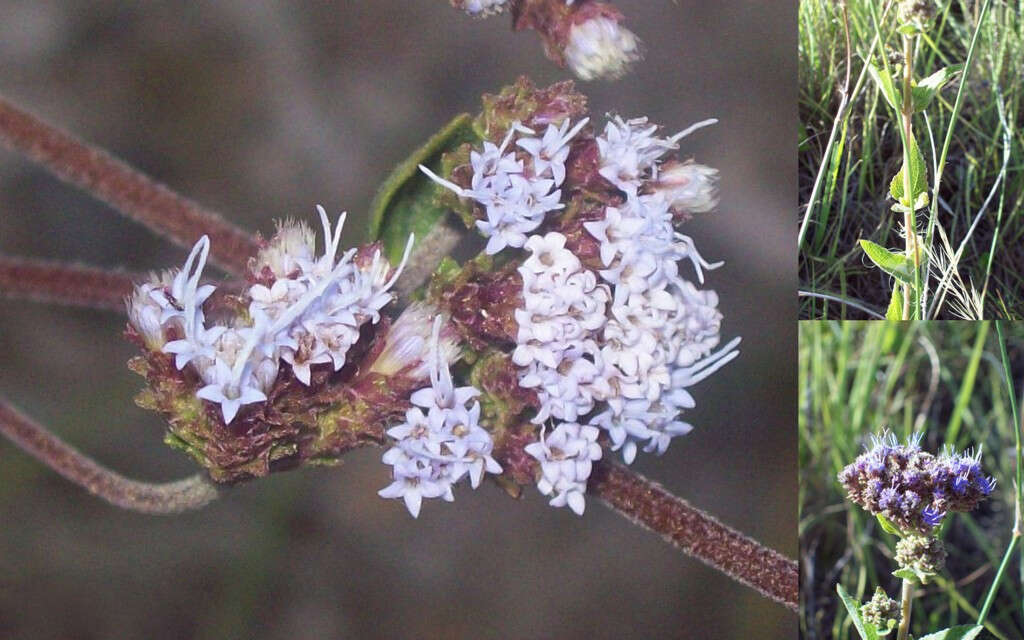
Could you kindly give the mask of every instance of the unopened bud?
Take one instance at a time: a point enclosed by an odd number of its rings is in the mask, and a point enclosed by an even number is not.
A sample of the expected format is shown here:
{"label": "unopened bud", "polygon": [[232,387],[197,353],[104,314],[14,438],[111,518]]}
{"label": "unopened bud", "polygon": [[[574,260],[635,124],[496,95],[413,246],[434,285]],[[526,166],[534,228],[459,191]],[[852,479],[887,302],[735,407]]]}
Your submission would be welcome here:
{"label": "unopened bud", "polygon": [[932,575],[938,573],[945,567],[946,551],[941,540],[932,536],[910,535],[899,540],[896,546],[896,561],[901,568],[909,568],[920,574]]}
{"label": "unopened bud", "polygon": [[656,180],[652,184],[653,191],[662,194],[672,209],[680,213],[704,213],[712,210],[718,204],[717,191],[717,183],[718,171],[713,168],[691,162],[668,161],[662,166]]}
{"label": "unopened bud", "polygon": [[607,79],[619,78],[627,72],[633,63],[640,59],[639,42],[633,33],[621,25],[618,16],[598,13],[579,22],[575,22],[570,28],[564,53],[566,62],[572,71],[582,80]]}

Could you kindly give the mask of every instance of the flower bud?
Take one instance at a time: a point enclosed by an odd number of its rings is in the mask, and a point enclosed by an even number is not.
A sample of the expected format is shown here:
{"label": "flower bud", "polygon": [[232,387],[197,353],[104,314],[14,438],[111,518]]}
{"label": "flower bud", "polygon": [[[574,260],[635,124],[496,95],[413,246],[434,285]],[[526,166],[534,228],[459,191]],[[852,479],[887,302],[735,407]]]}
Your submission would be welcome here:
{"label": "flower bud", "polygon": [[314,260],[315,248],[315,236],[310,227],[303,223],[291,220],[278,222],[277,232],[265,248],[261,250],[256,258],[252,270],[258,277],[264,269],[268,269],[275,278],[284,278],[301,269],[303,262],[309,263]]}
{"label": "flower bud", "polygon": [[[426,379],[429,372],[429,360],[431,332],[434,318],[439,312],[435,307],[422,303],[414,303],[406,309],[389,329],[384,339],[385,345],[371,367],[369,371],[389,377],[401,373],[415,379]],[[456,332],[446,324],[439,335],[439,351],[444,361],[449,364],[456,358],[458,351]]]}
{"label": "flower bud", "polygon": [[897,11],[898,20],[904,27],[908,27],[911,32],[920,32],[929,28],[936,14],[936,8],[934,0],[904,0],[899,3]]}
{"label": "flower bud", "polygon": [[457,8],[474,17],[486,17],[503,12],[507,8],[508,0],[452,0],[452,5]]}
{"label": "flower bud", "polygon": [[941,540],[932,536],[910,535],[899,540],[896,546],[896,561],[901,568],[911,569],[919,574],[930,575],[936,574],[943,569],[946,557],[946,551]]}
{"label": "flower bud", "polygon": [[712,210],[718,204],[717,191],[717,181],[718,173],[716,169],[692,162],[680,162],[672,160],[665,163],[661,167],[656,180],[650,184],[651,190],[664,196],[670,207],[676,213],[683,214],[704,213]]}
{"label": "flower bud", "polygon": [[873,625],[879,630],[883,632],[894,627],[899,624],[901,617],[899,604],[885,593],[881,587],[876,587],[875,593],[869,602],[861,606],[860,610],[862,618]]}
{"label": "flower bud", "polygon": [[620,24],[621,16],[611,12],[599,12],[578,22],[574,22],[570,28],[564,54],[566,62],[572,71],[582,80],[607,79],[616,79],[625,74],[633,64],[640,59],[639,42],[635,35]]}
{"label": "flower bud", "polygon": [[131,295],[125,299],[129,322],[142,338],[147,348],[154,351],[160,351],[166,342],[164,331],[164,310],[167,305],[166,298],[163,292],[170,287],[174,273],[166,272],[158,276],[154,275],[149,282],[144,283],[135,287]]}

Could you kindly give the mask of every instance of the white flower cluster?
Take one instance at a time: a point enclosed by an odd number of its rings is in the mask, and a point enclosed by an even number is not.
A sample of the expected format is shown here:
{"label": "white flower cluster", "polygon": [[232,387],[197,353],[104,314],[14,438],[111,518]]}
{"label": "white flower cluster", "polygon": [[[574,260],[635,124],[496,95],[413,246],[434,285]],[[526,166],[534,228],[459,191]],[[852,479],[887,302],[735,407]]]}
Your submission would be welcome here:
{"label": "white flower cluster", "polygon": [[503,470],[492,456],[493,442],[490,433],[479,425],[480,405],[474,399],[480,392],[472,386],[455,388],[450,373],[446,349],[441,346],[440,329],[442,319],[439,315],[435,320],[430,360],[431,386],[413,392],[410,400],[414,406],[407,411],[405,421],[389,430],[387,434],[398,442],[383,455],[383,462],[393,467],[393,483],[378,492],[383,498],[402,498],[413,517],[418,517],[423,498],[442,498],[447,501],[454,500],[452,486],[467,475],[474,490],[478,487],[485,473],[499,474]]}
{"label": "white flower cluster", "polygon": [[[571,122],[567,119],[559,126],[550,123],[542,137],[535,137],[535,132],[517,122],[512,125],[500,146],[485,140],[482,151],[471,151],[470,163],[473,171],[470,189],[465,189],[440,177],[421,164],[420,169],[434,181],[464,198],[471,198],[485,207],[486,218],[476,222],[479,231],[489,238],[485,250],[487,254],[494,254],[509,246],[519,248],[526,243],[527,235],[542,224],[548,212],[563,208],[560,188],[566,176],[565,163],[570,150],[569,142],[589,122],[586,117],[570,128]],[[522,151],[509,150],[510,144],[516,134],[524,134],[515,141]]]}
{"label": "white flower cluster", "polygon": [[[591,415],[585,428],[606,430],[614,450],[622,450],[626,463],[633,462],[639,445],[662,454],[673,437],[687,433],[692,427],[678,418],[682,411],[696,406],[688,389],[737,356],[737,338],[716,353],[722,318],[714,291],[702,290],[679,274],[678,261],[685,259],[693,263],[699,281],[703,283],[703,270],[721,266],[703,261],[689,238],[674,231],[672,205],[679,200],[678,189],[668,193],[654,184],[660,160],[688,131],[668,139],[659,138],[644,119],[614,120],[597,140],[601,158],[601,173],[627,196],[624,205],[606,208],[604,220],[583,223],[585,230],[599,242],[603,268],[597,274],[585,268],[565,246],[566,236],[556,232],[530,237],[525,246],[531,254],[519,269],[523,282],[524,306],[515,315],[519,327],[513,361],[521,367],[520,386],[535,389],[541,406],[534,421],[540,424],[554,417],[579,430],[577,422]],[[541,462],[545,494],[562,482],[580,486],[587,479],[576,471],[566,476],[553,475],[561,466],[548,466],[544,446],[532,446],[530,453]],[[713,201],[713,180],[694,200]]]}
{"label": "white flower cluster", "polygon": [[[533,421],[539,425],[553,419],[557,426],[547,438],[528,446],[527,451],[541,463],[540,491],[553,497],[550,504],[583,512],[585,487],[591,461],[600,457],[597,435],[606,430],[613,450],[620,450],[627,464],[633,461],[639,447],[663,454],[673,437],[687,433],[692,427],[679,419],[681,412],[696,406],[688,389],[736,357],[737,338],[717,351],[722,318],[715,291],[703,290],[679,274],[679,260],[692,262],[698,283],[703,284],[704,270],[717,268],[700,257],[692,239],[675,231],[678,215],[709,211],[716,202],[714,168],[664,159],[691,132],[716,121],[707,120],[665,139],[646,118],[624,119],[614,116],[596,139],[600,174],[625,196],[621,205],[606,207],[603,219],[583,223],[584,230],[598,241],[602,269],[591,271],[566,247],[567,237],[558,231],[529,235],[541,227],[547,213],[565,207],[560,200],[570,142],[588,121],[550,125],[540,138],[516,122],[499,146],[485,141],[482,151],[471,152],[472,184],[466,189],[420,168],[437,183],[484,206],[488,217],[476,224],[489,239],[486,252],[492,255],[508,246],[525,248],[530,255],[518,269],[523,281],[523,307],[516,310],[517,342],[511,358],[520,369],[519,385],[536,391],[540,407]],[[508,150],[516,134],[520,153]]]}
{"label": "white flower cluster", "polygon": [[602,457],[601,447],[597,441],[600,432],[594,426],[582,426],[576,423],[565,422],[560,424],[545,438],[542,430],[540,441],[527,445],[524,450],[540,462],[541,476],[537,482],[538,489],[544,495],[554,495],[548,504],[557,507],[568,506],[578,515],[584,514],[586,485],[592,470],[592,463]]}
{"label": "white flower cluster", "polygon": [[[649,179],[654,180],[658,179],[659,161],[668,153],[676,149],[680,140],[701,128],[717,123],[717,119],[709,119],[699,122],[668,138],[656,135],[660,127],[649,122],[647,117],[632,118],[627,120],[615,115],[606,125],[604,133],[596,138],[601,158],[600,174],[618,188],[628,194],[635,195],[642,184]],[[707,173],[703,181],[710,181],[709,189],[713,198],[713,178],[718,172],[703,166],[701,173]],[[697,207],[701,211],[708,210],[715,205],[712,200],[711,206]]]}
{"label": "white flower cluster", "polygon": [[565,248],[566,238],[562,233],[551,232],[543,236],[531,236],[525,247],[532,253],[519,269],[523,282],[524,307],[515,311],[518,326],[517,345],[512,355],[513,362],[521,368],[520,386],[536,390],[542,407],[533,421],[539,424],[551,417],[561,420],[574,421],[593,410],[596,400],[606,400],[611,394],[597,336],[606,323],[606,306],[611,297],[608,285],[598,282],[597,274],[584,268],[574,253]]}
{"label": "white flower cluster", "polygon": [[[402,270],[405,259],[389,280],[390,263],[377,252],[365,266],[354,263],[355,248],[338,257],[337,253],[344,217],[343,213],[333,233],[323,207],[318,207],[325,234],[325,254],[315,258],[315,237],[304,224],[283,224],[275,237],[256,259],[261,271],[268,269],[275,279],[271,287],[255,284],[249,288],[248,318],[237,318],[233,324],[206,326],[202,305],[216,288],[198,284],[209,252],[209,239],[205,236],[197,242],[184,266],[166,286],[170,275],[140,286],[129,301],[129,316],[148,344],[174,356],[178,370],[192,364],[203,383],[196,396],[220,405],[225,423],[231,423],[241,406],[264,401],[277,376],[281,360],[289,363],[297,379],[308,386],[311,364],[331,363],[336,371],[344,365],[348,349],[357,341],[360,327],[367,322],[378,322],[380,309],[392,299],[389,290]],[[178,339],[164,343],[163,335],[172,329]]]}

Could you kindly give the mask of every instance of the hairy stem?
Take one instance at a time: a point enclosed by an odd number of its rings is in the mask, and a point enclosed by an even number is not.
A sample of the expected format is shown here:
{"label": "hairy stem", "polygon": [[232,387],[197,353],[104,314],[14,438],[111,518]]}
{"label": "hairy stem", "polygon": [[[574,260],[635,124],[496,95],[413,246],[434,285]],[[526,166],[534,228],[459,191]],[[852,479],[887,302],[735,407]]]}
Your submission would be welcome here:
{"label": "hairy stem", "polygon": [[0,297],[23,298],[35,301],[122,312],[124,311],[124,299],[131,291],[134,283],[146,280],[146,276],[118,271],[113,271],[78,265],[69,265],[0,255]]}
{"label": "hairy stem", "polygon": [[257,249],[256,239],[252,235],[129,166],[100,149],[85,144],[68,133],[56,128],[0,97],[0,144],[25,155],[61,179],[82,189],[126,215],[184,247],[189,248],[204,234],[211,238],[211,261],[236,275],[244,272],[248,259]]}
{"label": "hairy stem", "polygon": [[913,598],[913,581],[904,578],[902,582],[901,599],[900,603],[901,609],[901,617],[897,632],[897,640],[907,640],[910,626],[911,614]]}
{"label": "hairy stem", "polygon": [[29,454],[67,479],[84,488],[91,493],[115,506],[147,514],[170,515],[203,507],[217,497],[217,490],[200,474],[174,482],[153,484],[129,479],[102,466],[64,442],[60,438],[18,411],[4,400],[0,398],[0,432]]}
{"label": "hairy stem", "polygon": [[464,234],[459,230],[447,225],[442,221],[434,226],[426,236],[416,244],[399,279],[395,284],[394,291],[400,299],[406,300],[410,294],[428,281],[442,258],[450,254],[460,242]]}
{"label": "hairy stem", "polygon": [[587,489],[630,521],[660,535],[670,544],[747,586],[795,611],[798,605],[798,567],[796,562],[729,527],[672,494],[660,485],[630,470],[617,462],[604,460],[596,465]]}

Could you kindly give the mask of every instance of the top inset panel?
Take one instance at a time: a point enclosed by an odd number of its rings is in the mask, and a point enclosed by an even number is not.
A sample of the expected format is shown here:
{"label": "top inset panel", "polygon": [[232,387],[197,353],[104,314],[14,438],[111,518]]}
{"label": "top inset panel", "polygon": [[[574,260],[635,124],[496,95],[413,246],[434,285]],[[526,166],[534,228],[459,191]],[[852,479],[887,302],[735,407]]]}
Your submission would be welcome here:
{"label": "top inset panel", "polygon": [[1024,14],[989,0],[961,2],[847,0],[802,0],[799,25],[799,234],[800,318],[976,319],[1024,316],[1024,254],[1018,250],[1024,230],[1018,214],[1024,194],[1024,177],[1020,170],[1024,116],[1020,61],[1024,55]]}

